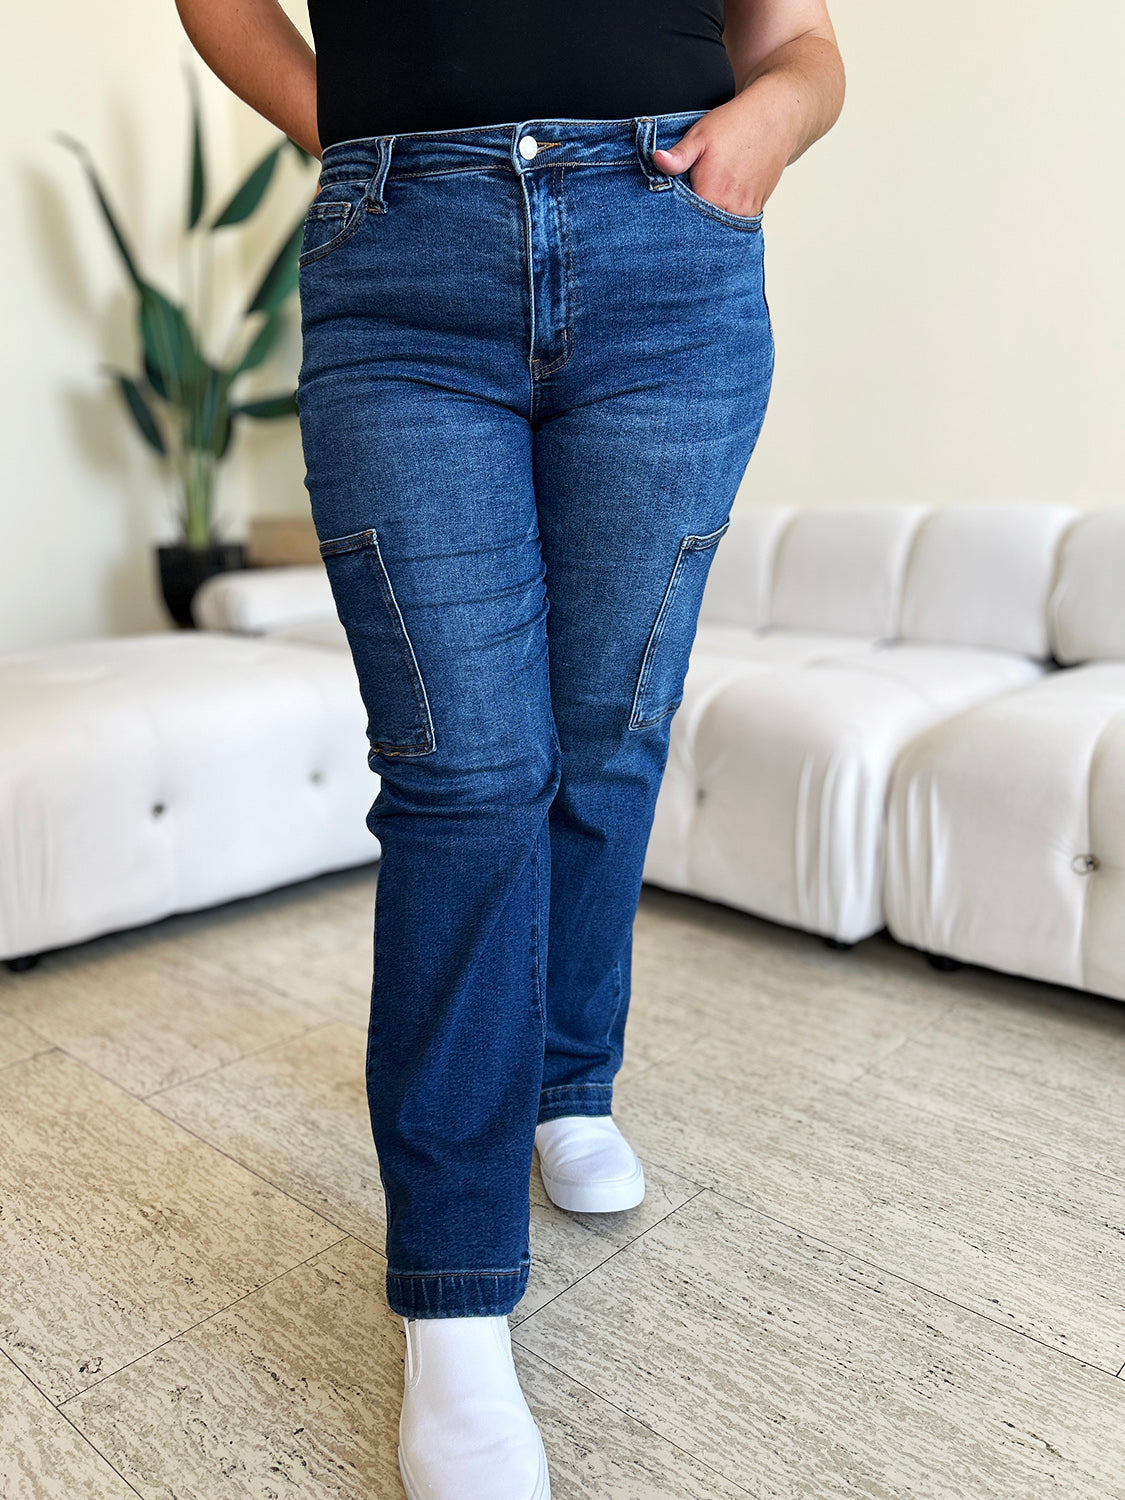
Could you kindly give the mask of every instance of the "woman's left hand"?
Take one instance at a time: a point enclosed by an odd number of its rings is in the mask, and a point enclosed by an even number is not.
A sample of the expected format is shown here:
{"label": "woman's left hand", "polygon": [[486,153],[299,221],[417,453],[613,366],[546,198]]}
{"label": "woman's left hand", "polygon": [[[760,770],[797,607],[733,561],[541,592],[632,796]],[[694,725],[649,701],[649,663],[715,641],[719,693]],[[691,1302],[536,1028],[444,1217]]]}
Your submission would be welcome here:
{"label": "woman's left hand", "polygon": [[706,112],[672,147],[653,151],[656,168],[673,176],[688,172],[688,181],[694,192],[719,207],[739,215],[751,216],[760,213],[801,141],[802,127],[797,111],[787,107],[785,92],[761,87],[767,80],[762,78],[729,101]]}

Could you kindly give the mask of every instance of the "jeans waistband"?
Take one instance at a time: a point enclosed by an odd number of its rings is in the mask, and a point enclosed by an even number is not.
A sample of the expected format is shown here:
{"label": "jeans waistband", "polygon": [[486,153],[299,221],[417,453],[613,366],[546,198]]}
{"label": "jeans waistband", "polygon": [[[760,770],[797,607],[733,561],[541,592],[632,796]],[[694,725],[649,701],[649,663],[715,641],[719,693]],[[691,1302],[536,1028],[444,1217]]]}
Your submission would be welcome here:
{"label": "jeans waistband", "polygon": [[646,171],[652,171],[651,152],[659,146],[671,146],[706,110],[694,110],[617,119],[535,118],[476,127],[364,137],[330,143],[322,152],[321,183],[378,175],[379,182],[396,172],[411,173],[508,169],[519,175],[555,165],[576,166],[638,161]]}

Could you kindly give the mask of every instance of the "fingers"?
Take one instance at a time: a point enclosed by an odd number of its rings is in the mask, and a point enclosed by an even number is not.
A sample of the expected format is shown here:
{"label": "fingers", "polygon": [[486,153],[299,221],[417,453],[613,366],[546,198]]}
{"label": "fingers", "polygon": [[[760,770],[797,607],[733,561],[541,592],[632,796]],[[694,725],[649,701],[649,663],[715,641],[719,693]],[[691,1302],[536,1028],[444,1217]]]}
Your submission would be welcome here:
{"label": "fingers", "polygon": [[698,138],[693,139],[690,131],[670,148],[660,148],[653,151],[653,160],[659,170],[675,176],[693,165],[703,152],[702,142]]}

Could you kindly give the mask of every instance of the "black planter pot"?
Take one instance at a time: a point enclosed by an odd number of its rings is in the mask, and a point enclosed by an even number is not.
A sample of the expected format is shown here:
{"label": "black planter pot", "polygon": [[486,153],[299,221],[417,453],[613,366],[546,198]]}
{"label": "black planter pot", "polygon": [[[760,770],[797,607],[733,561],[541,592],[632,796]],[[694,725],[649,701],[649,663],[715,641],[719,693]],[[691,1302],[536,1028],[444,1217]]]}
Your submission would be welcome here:
{"label": "black planter pot", "polygon": [[194,628],[191,606],[195,593],[207,579],[221,572],[246,568],[246,549],[242,543],[218,543],[206,548],[198,549],[180,545],[161,545],[157,549],[162,596],[172,618],[179,627]]}

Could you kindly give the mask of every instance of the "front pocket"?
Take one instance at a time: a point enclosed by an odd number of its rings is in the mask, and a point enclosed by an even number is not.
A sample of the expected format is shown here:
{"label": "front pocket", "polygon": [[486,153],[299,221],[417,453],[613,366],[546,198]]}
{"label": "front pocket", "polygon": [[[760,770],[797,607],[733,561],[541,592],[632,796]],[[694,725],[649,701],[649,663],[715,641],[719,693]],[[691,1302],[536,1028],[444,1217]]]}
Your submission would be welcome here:
{"label": "front pocket", "polygon": [[680,704],[706,581],[716,545],[730,524],[729,517],[721,527],[706,535],[688,535],[682,538],[640,665],[629,722],[629,729],[637,729],[654,724],[673,712]]}
{"label": "front pocket", "polygon": [[353,235],[365,217],[367,206],[366,192],[367,180],[356,180],[324,183],[307,210],[297,266],[303,267],[335,250]]}
{"label": "front pocket", "polygon": [[429,702],[417,657],[386,569],[376,530],[369,529],[319,543],[338,613],[346,632],[368,718],[368,738],[372,755],[424,755],[436,748]]}
{"label": "front pocket", "polygon": [[738,229],[751,232],[760,230],[763,218],[764,210],[754,215],[741,215],[733,213],[707,200],[693,190],[686,179],[686,173],[671,178],[675,192],[687,203],[697,211],[719,222]]}

